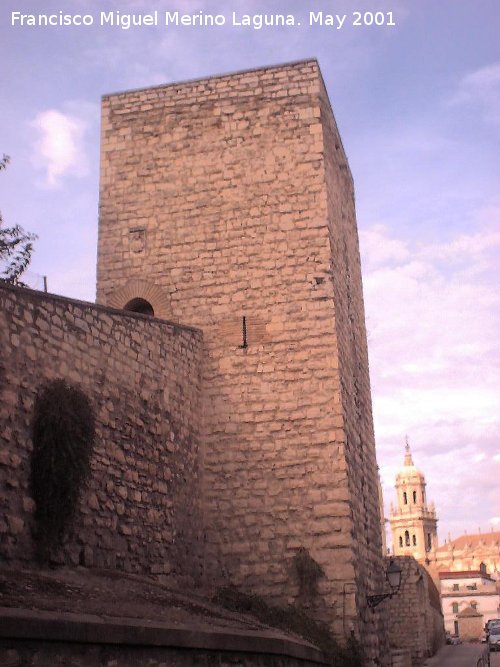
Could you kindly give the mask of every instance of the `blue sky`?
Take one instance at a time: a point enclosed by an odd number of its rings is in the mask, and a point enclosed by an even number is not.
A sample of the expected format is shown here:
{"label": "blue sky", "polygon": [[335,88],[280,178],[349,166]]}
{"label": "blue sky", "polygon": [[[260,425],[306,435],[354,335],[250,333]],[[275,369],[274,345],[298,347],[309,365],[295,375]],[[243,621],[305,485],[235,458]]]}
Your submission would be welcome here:
{"label": "blue sky", "polygon": [[[48,275],[49,291],[89,300],[94,300],[97,226],[100,96],[106,93],[314,57],[318,58],[354,177],[362,256],[377,449],[387,506],[393,497],[393,479],[403,459],[405,435],[409,436],[416,464],[427,474],[428,496],[436,501],[440,537],[500,528],[499,318],[500,174],[500,4],[495,0],[313,0],[309,2],[202,0],[77,0],[61,3],[50,0],[3,0],[0,9],[0,91],[0,152],[11,156],[10,168],[0,175],[0,208],[7,224],[18,223],[39,235],[29,281],[40,287],[40,275]],[[159,10],[224,14],[228,23],[220,28],[147,26],[128,29],[99,25],[100,11],[143,14]],[[10,12],[58,14],[63,5],[65,14],[89,14],[95,19],[91,27],[36,27],[12,25]],[[232,11],[238,14],[293,14],[301,26],[257,29],[231,26]],[[391,13],[396,26],[353,26],[354,11]],[[309,10],[347,16],[342,29],[308,25]]]}

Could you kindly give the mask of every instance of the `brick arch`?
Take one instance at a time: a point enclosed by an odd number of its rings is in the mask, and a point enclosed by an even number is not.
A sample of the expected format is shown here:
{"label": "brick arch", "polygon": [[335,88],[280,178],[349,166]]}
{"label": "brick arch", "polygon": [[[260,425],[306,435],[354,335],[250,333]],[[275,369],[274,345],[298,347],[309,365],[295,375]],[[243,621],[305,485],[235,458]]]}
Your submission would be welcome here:
{"label": "brick arch", "polygon": [[124,286],[114,291],[108,296],[107,305],[114,308],[121,309],[132,300],[139,298],[148,301],[152,306],[156,317],[164,319],[168,319],[172,317],[169,296],[163,289],[154,284],[142,279],[130,279]]}

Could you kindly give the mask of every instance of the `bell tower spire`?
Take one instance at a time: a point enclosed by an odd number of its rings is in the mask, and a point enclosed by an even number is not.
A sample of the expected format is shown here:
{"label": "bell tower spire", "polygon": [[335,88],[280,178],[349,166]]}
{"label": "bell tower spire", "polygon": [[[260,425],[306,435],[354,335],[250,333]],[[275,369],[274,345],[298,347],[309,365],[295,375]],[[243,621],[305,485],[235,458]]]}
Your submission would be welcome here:
{"label": "bell tower spire", "polygon": [[406,436],[405,455],[404,462],[404,466],[414,466],[409,443],[408,436]]}

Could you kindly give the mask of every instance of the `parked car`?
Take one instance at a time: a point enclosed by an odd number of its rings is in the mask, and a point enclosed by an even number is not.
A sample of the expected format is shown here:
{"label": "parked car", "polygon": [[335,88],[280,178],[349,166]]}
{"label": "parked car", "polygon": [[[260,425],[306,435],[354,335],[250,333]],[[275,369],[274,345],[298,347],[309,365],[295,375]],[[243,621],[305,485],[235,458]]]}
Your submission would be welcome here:
{"label": "parked car", "polygon": [[500,651],[500,623],[495,625],[491,625],[489,629],[488,643],[491,651]]}
{"label": "parked car", "polygon": [[487,632],[488,632],[490,628],[496,625],[500,625],[500,619],[492,619],[488,620],[485,626],[486,633]]}
{"label": "parked car", "polygon": [[488,641],[489,633],[490,633],[490,629],[495,626],[500,626],[500,619],[491,619],[486,622],[484,628],[486,639],[486,641]]}

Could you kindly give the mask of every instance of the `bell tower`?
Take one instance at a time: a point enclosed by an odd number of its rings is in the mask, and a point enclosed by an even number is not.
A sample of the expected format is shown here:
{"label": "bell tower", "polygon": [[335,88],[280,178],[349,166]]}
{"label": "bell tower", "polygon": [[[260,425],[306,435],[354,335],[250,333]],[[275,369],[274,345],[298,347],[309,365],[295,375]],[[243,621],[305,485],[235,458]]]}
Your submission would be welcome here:
{"label": "bell tower", "polygon": [[422,472],[415,467],[408,440],[406,442],[404,463],[396,477],[397,507],[391,505],[390,522],[393,541],[393,550],[395,555],[411,555],[420,561],[424,562],[429,559],[429,554],[435,550],[438,545],[437,534],[437,520],[434,502],[427,506],[426,487],[425,477]]}

